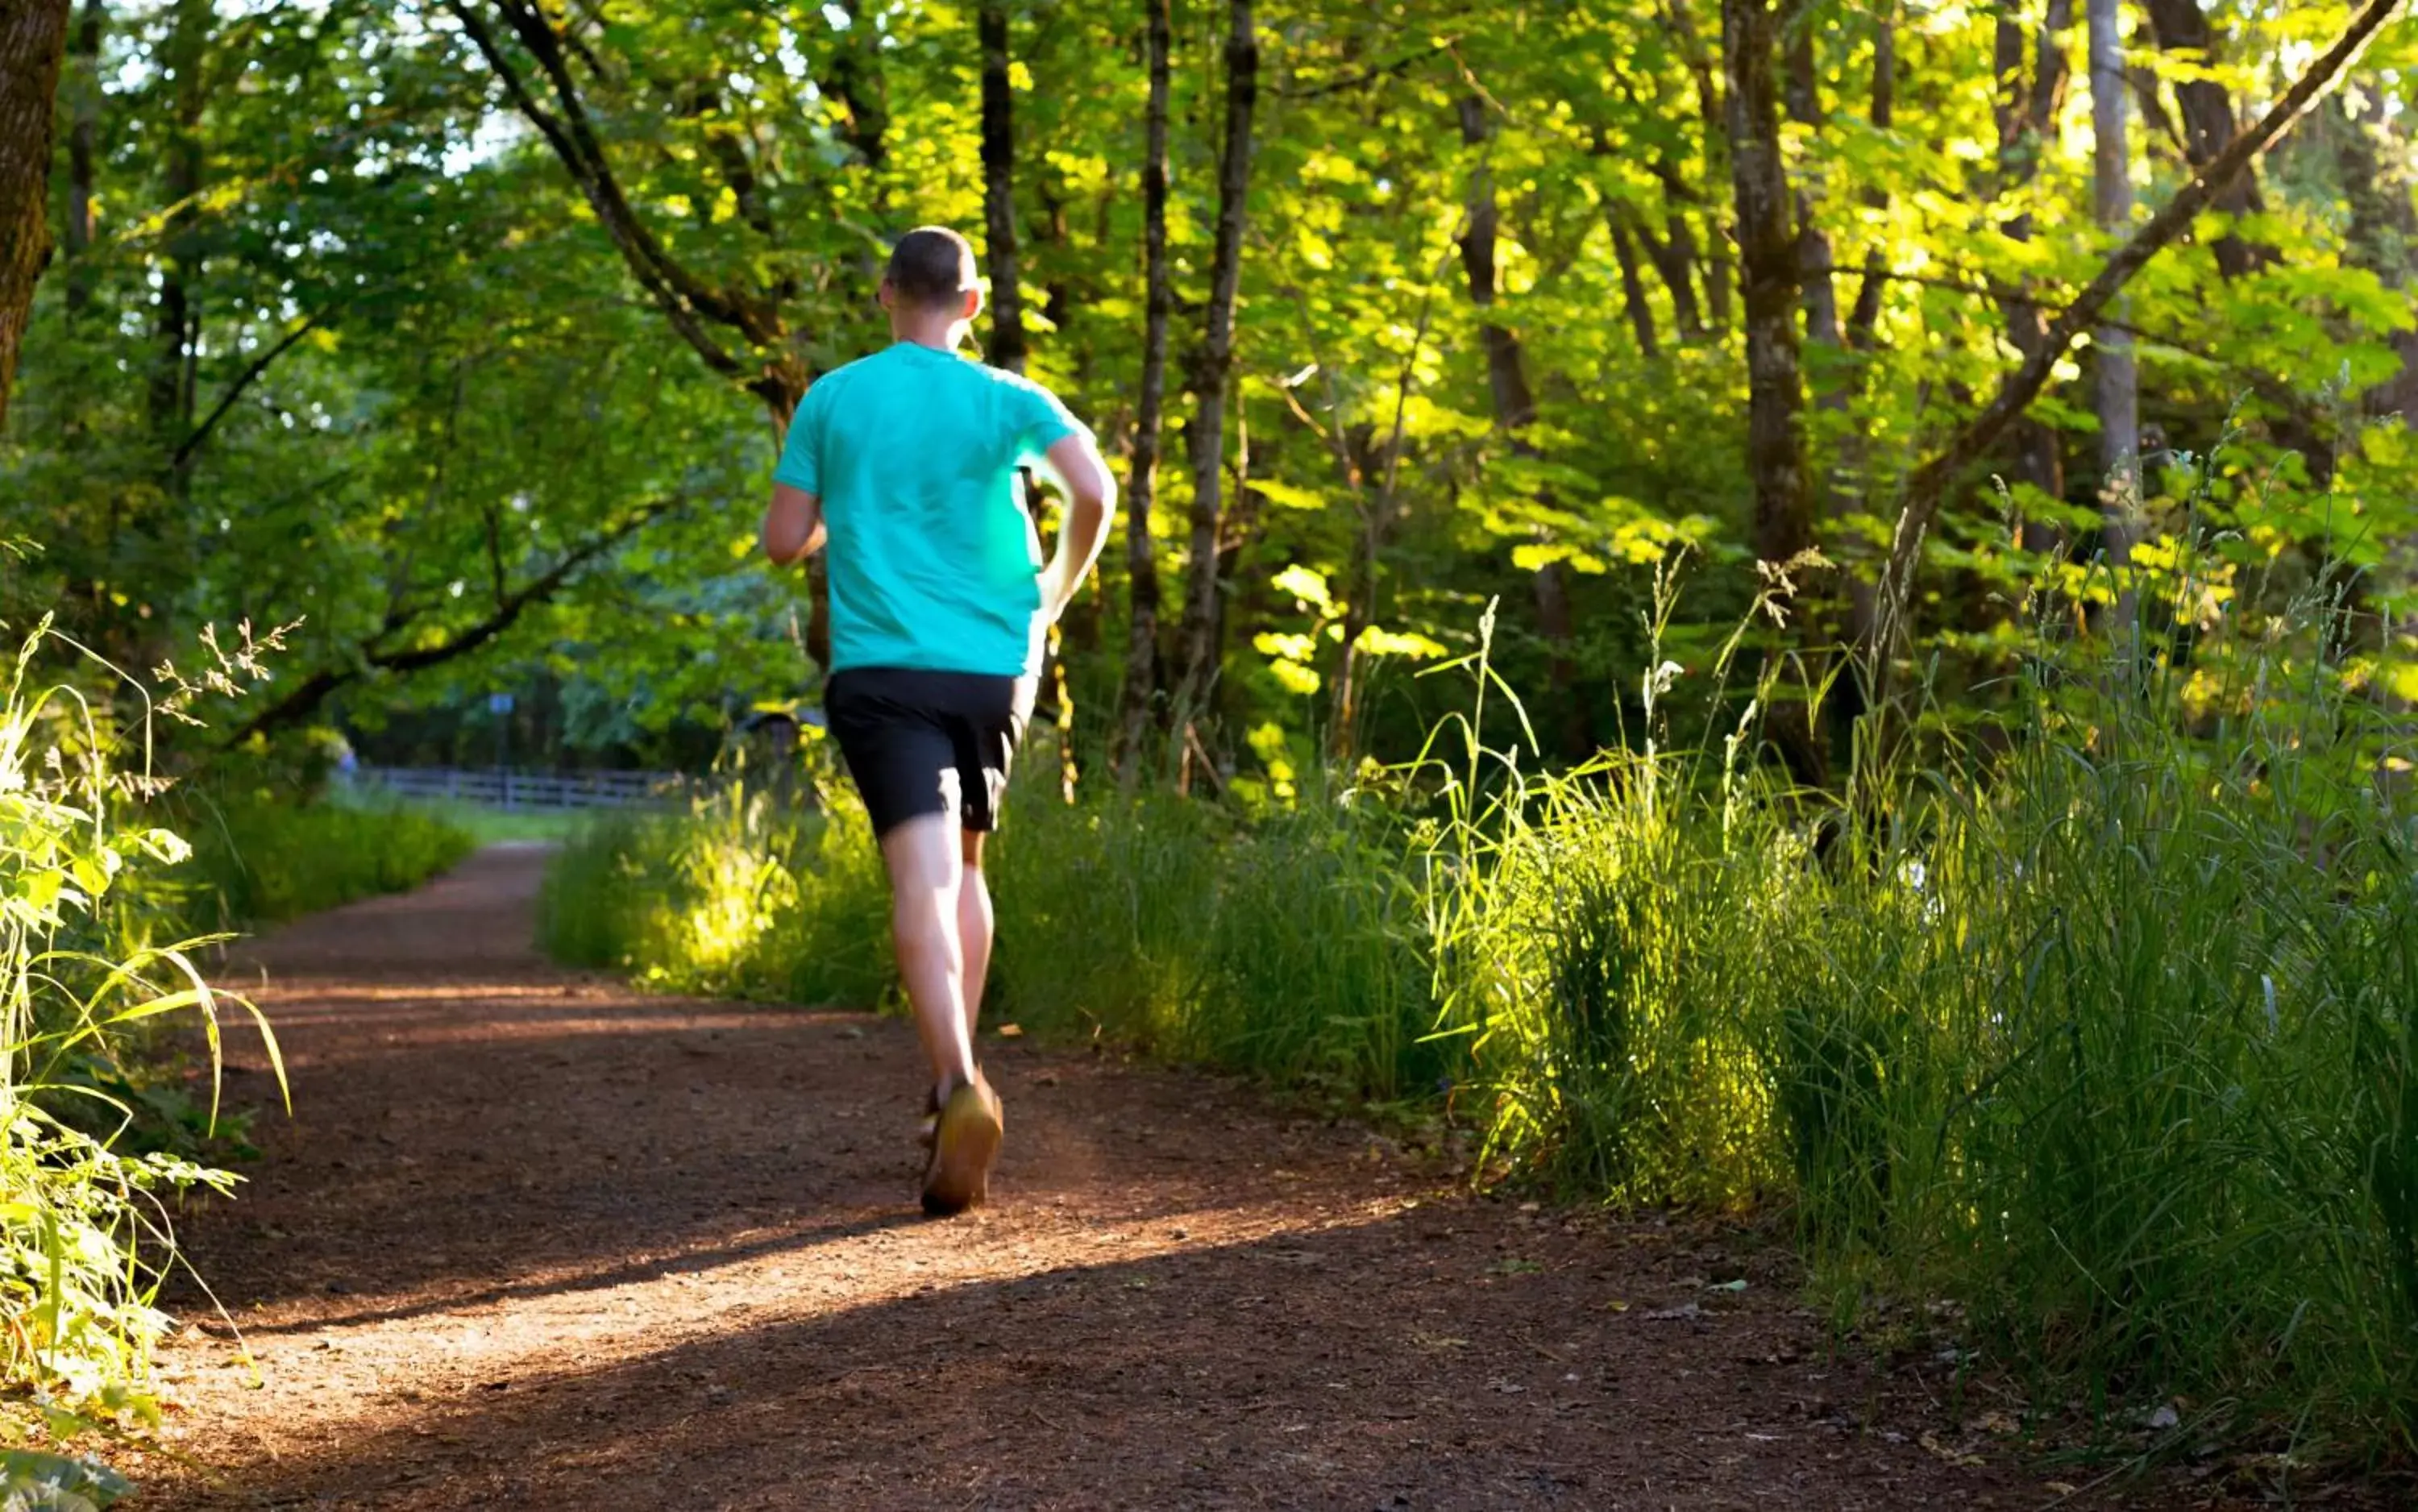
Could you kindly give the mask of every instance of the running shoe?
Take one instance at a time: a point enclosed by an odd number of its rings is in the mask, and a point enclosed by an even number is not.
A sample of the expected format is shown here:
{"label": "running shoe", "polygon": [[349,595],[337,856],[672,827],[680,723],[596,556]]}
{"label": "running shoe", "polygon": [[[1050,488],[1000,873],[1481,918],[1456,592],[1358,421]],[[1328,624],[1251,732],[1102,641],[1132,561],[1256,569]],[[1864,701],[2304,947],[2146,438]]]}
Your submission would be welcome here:
{"label": "running shoe", "polygon": [[942,1104],[922,1193],[922,1206],[927,1215],[949,1216],[981,1203],[987,1198],[988,1175],[1004,1134],[1000,1099],[979,1075],[973,1082],[956,1088]]}

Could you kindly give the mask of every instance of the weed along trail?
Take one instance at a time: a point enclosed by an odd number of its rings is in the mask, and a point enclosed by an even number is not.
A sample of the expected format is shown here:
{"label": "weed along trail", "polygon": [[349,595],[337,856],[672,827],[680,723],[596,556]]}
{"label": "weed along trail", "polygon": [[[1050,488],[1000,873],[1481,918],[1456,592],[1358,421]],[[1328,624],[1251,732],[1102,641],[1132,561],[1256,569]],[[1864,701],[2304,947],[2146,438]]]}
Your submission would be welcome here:
{"label": "weed along trail", "polygon": [[[168,1441],[198,1469],[150,1457],[135,1507],[696,1508],[1252,1507],[2028,1507],[2067,1489],[2019,1465],[2010,1415],[1928,1354],[1894,1367],[1835,1354],[1798,1302],[1786,1245],[1707,1225],[1578,1216],[1459,1194],[1446,1175],[1365,1132],[1299,1121],[1233,1085],[991,1040],[987,1053],[1007,1107],[1008,1140],[992,1207],[941,1224],[915,1214],[917,1058],[907,1025],[865,1016],[650,997],[546,966],[528,946],[543,851],[497,847],[424,890],[311,918],[260,944],[253,971],[292,1067],[295,1117],[262,1113],[242,1197],[186,1214],[180,1230],[241,1336],[181,1293]],[[257,1045],[235,1046],[239,1093],[271,1101]]]}

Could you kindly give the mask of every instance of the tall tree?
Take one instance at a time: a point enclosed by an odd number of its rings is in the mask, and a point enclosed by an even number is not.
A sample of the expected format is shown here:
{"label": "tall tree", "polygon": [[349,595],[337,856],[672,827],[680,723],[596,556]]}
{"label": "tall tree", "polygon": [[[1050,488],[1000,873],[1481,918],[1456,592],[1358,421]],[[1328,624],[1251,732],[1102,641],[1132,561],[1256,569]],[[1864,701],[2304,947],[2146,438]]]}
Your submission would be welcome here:
{"label": "tall tree", "polygon": [[[2102,556],[2121,578],[2130,565],[2139,428],[2136,371],[2122,298],[2115,294],[2107,302],[2108,318],[2092,335],[2101,456]],[[2129,95],[2120,26],[2120,0],[2087,0],[2094,149],[2093,197],[2097,224],[2111,234],[2120,234],[2131,220],[2133,206],[2127,121]],[[2119,623],[2132,619],[2133,598],[2127,589],[2119,598]]]}
{"label": "tall tree", "polygon": [[[1835,282],[1832,276],[1833,254],[1830,239],[1819,218],[1822,185],[1817,175],[1801,175],[1795,197],[1800,287],[1806,341],[1836,353],[1843,342]],[[1787,28],[1783,93],[1788,118],[1817,137],[1824,124],[1813,28],[1801,24]]]}
{"label": "tall tree", "polygon": [[1168,340],[1174,298],[1169,263],[1167,215],[1170,191],[1169,110],[1171,38],[1171,0],[1144,0],[1148,81],[1142,178],[1144,223],[1145,327],[1125,509],[1127,517],[1128,636],[1119,703],[1115,762],[1120,782],[1130,782],[1140,766],[1149,712],[1161,686],[1158,627],[1161,592],[1151,519],[1161,444]]}
{"label": "tall tree", "polygon": [[[1499,257],[1500,211],[1488,149],[1494,129],[1484,99],[1465,94],[1456,102],[1462,145],[1472,155],[1460,250],[1469,298],[1478,311],[1493,416],[1515,455],[1534,457],[1537,448],[1526,434],[1538,418],[1520,334],[1495,318]],[[1575,632],[1564,563],[1550,560],[1539,567],[1530,582],[1548,653],[1548,680],[1562,715],[1561,746],[1569,759],[1583,759],[1596,748],[1593,724],[1571,651]],[[1393,493],[1391,475],[1399,464],[1399,423],[1385,492]],[[1349,720],[1339,718],[1339,736],[1350,739]],[[1347,643],[1347,676],[1354,649]],[[1640,339],[1650,347],[1650,330]],[[1373,560],[1369,576],[1373,590]]]}
{"label": "tall tree", "polygon": [[1623,292],[1623,303],[1642,357],[1650,362],[1660,357],[1655,319],[1640,270],[1637,238],[1631,232],[1631,218],[1626,206],[1615,201],[1608,212],[1607,220]]}
{"label": "tall tree", "polygon": [[69,98],[69,199],[64,251],[69,265],[67,302],[71,316],[82,313],[90,298],[91,271],[84,264],[96,234],[96,181],[102,94],[99,65],[107,13],[104,0],[85,0],[79,14],[69,52],[69,76],[64,86]]}
{"label": "tall tree", "polygon": [[2140,270],[2187,231],[2194,221],[2257,155],[2269,149],[2339,78],[2395,12],[2402,0],[2366,0],[2334,43],[2316,57],[2253,126],[2242,131],[2113,252],[2089,282],[2053,320],[2039,348],[2004,376],[1992,399],[1946,442],[1907,474],[1883,586],[1882,608],[1871,656],[1883,675],[1909,618],[1912,587],[1925,539],[1951,488],[2045,389],[2056,365],[2100,318]]}
{"label": "tall tree", "polygon": [[976,20],[981,55],[980,157],[983,169],[986,252],[990,292],[989,313],[991,335],[988,357],[991,364],[1020,374],[1025,369],[1028,346],[1024,326],[1014,195],[1015,138],[1008,11],[1002,0],[983,0]]}
{"label": "tall tree", "polygon": [[[572,15],[559,21],[534,0],[444,0],[511,103],[543,138],[586,199],[636,282],[685,342],[712,371],[742,385],[764,403],[777,426],[784,426],[810,380],[810,369],[785,307],[799,291],[799,280],[786,268],[716,280],[674,253],[662,233],[634,203],[607,149],[573,66],[574,56],[589,60],[591,79],[603,72]],[[884,150],[878,135],[865,141],[865,130],[887,119],[886,109],[864,103],[877,95],[860,72],[850,72],[843,95],[849,111],[851,143],[869,163]],[[504,43],[509,35],[535,66],[534,78]],[[769,242],[779,242],[781,230],[768,220],[758,229]],[[724,332],[740,339],[743,351],[729,349]],[[723,188],[738,189],[727,181],[732,165],[722,163]],[[854,64],[858,54],[843,47],[837,54]],[[864,23],[851,13],[851,33]]]}
{"label": "tall tree", "polygon": [[[607,66],[597,49],[614,30],[589,10],[557,16],[534,0],[442,0],[513,107],[539,134],[581,192],[638,286],[710,371],[743,388],[762,402],[777,437],[815,373],[816,330],[801,328],[799,304],[823,283],[805,279],[790,246],[791,227],[762,208],[764,196],[787,188],[772,171],[782,161],[812,163],[811,154],[784,159],[761,146],[726,138],[723,150],[689,156],[712,168],[712,176],[680,199],[711,201],[725,193],[758,208],[742,221],[759,239],[742,254],[717,258],[728,270],[717,276],[703,259],[681,255],[629,192],[579,79],[583,69],[591,87],[654,93],[648,104],[659,113],[667,99],[690,117],[704,112],[728,87],[726,66],[667,84],[643,68]],[[857,0],[840,6],[841,26],[818,87],[845,111],[836,128],[863,169],[878,175],[888,157],[889,109],[880,41]],[[820,666],[830,665],[828,590],[819,553],[807,560],[807,653]],[[870,276],[874,259],[860,238],[849,258],[860,282]]]}
{"label": "tall tree", "polygon": [[1188,717],[1201,709],[1217,678],[1220,582],[1219,567],[1226,408],[1233,364],[1233,335],[1253,156],[1252,120],[1258,94],[1260,57],[1251,0],[1229,0],[1225,65],[1225,125],[1220,158],[1217,220],[1202,338],[1190,374],[1197,405],[1188,437],[1193,490],[1189,520],[1189,554],[1181,636],[1184,661],[1176,701]]}
{"label": "tall tree", "polygon": [[[1995,51],[1997,193],[2003,198],[2028,196],[2039,179],[2042,157],[2052,138],[2055,119],[2069,73],[2064,34],[2072,22],[2071,0],[2050,0],[2036,32],[2028,27],[2023,0],[2000,0],[1996,22]],[[2063,499],[2065,483],[2061,444],[2055,428],[2028,412],[2012,426],[2012,477],[2054,502]],[[2046,336],[2048,314],[2028,287],[2017,287],[2000,301],[2012,346],[2028,359]],[[2015,241],[2030,240],[2034,218],[2028,206],[2013,213],[2001,229]],[[2028,522],[2024,543],[2034,549],[2047,549],[2058,539],[2054,527]]]}
{"label": "tall tree", "polygon": [[[1722,44],[1726,73],[1727,124],[1736,212],[1749,384],[1747,464],[1754,501],[1751,543],[1760,562],[1784,570],[1815,545],[1814,502],[1808,482],[1801,422],[1803,389],[1797,321],[1801,264],[1780,139],[1779,48],[1799,14],[1799,0],[1722,0]],[[1828,766],[1814,738],[1805,704],[1787,699],[1769,710],[1767,727],[1794,777],[1812,786],[1824,781]]]}
{"label": "tall tree", "polygon": [[20,0],[0,16],[0,423],[5,421],[34,290],[50,256],[49,180],[54,136],[54,106],[66,49],[69,11],[68,0]]}
{"label": "tall tree", "polygon": [[[2192,72],[2175,85],[2187,160],[2196,168],[2213,160],[2232,141],[2238,126],[2229,90],[2212,72],[2221,61],[2215,28],[2196,0],[2145,0],[2150,26],[2159,49],[2177,55]],[[2212,247],[2216,261],[2227,279],[2238,278],[2273,260],[2273,251],[2245,238],[2236,226],[2228,226]],[[2255,165],[2230,183],[2211,203],[2211,208],[2236,218],[2261,213],[2265,206]]]}
{"label": "tall tree", "polygon": [[[2181,121],[2180,136],[2185,160],[2195,168],[2206,166],[2231,142],[2239,127],[2231,93],[2218,73],[2222,50],[2218,28],[2196,0],[2145,0],[2150,29],[2160,50],[2176,57],[2186,72],[2173,86]],[[2241,221],[2266,210],[2257,165],[2254,162],[2211,201],[2211,208],[2226,214],[2230,221],[2210,247],[2221,276],[2229,283],[2241,280],[2276,262],[2277,250],[2246,233]],[[2333,454],[2313,414],[2297,402],[2271,405],[2267,419],[2270,435],[2281,448],[2300,454],[2312,479],[2321,482],[2332,473]],[[2143,99],[2155,107],[2155,83]]]}
{"label": "tall tree", "polygon": [[153,324],[155,349],[147,387],[149,418],[163,464],[164,490],[171,498],[181,497],[190,476],[184,442],[193,420],[194,391],[191,358],[197,344],[199,313],[193,303],[192,285],[201,261],[200,209],[204,165],[202,122],[208,97],[204,72],[216,17],[211,0],[176,0],[161,61],[167,75],[167,113],[162,176],[168,207]]}

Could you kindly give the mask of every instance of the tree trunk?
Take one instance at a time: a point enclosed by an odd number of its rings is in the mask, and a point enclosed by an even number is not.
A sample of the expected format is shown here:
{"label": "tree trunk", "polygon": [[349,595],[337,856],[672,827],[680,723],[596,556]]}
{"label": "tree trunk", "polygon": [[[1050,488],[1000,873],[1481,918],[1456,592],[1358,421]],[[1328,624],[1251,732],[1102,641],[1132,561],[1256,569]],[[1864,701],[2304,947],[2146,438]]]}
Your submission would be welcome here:
{"label": "tree trunk", "polygon": [[[1649,232],[1641,218],[1631,218],[1630,229],[1668,291],[1674,304],[1674,323],[1683,344],[1704,338],[1706,328],[1697,298],[1695,283],[1696,249],[1684,211],[1675,205],[1666,209],[1664,237],[1657,238]],[[1615,202],[1614,214],[1625,214]]]}
{"label": "tree trunk", "polygon": [[4,423],[35,287],[49,259],[48,184],[54,139],[54,106],[67,43],[69,0],[21,0],[0,18],[0,423]]}
{"label": "tree trunk", "polygon": [[[2069,71],[2063,32],[2072,24],[2071,0],[2051,0],[2036,40],[2027,37],[2020,0],[2000,0],[1996,35],[1997,158],[1998,190],[2002,194],[2030,186],[2037,178],[2043,148],[2053,123]],[[2053,427],[2028,413],[2012,426],[2012,476],[2056,502],[2063,499],[2065,484],[2061,443]],[[2001,301],[2011,344],[2028,359],[2046,336],[2047,314],[2036,300],[2019,296]],[[2062,534],[2052,523],[2026,521],[2022,544],[2036,552],[2056,549]],[[2002,229],[2012,240],[2028,240],[2032,231],[2029,214],[2014,216]],[[2035,60],[2027,66],[2028,42]]]}
{"label": "tree trunk", "polygon": [[[1826,414],[1844,418],[1853,403],[1855,375],[1845,358],[1849,344],[1839,314],[1832,244],[1818,221],[1821,185],[1800,186],[1794,199],[1798,223],[1797,242],[1806,343],[1826,357],[1816,363],[1817,392],[1814,403]],[[1816,133],[1824,124],[1811,27],[1790,27],[1785,48],[1785,105],[1791,120]],[[1833,520],[1854,513],[1862,504],[1867,462],[1847,424],[1834,426],[1842,439],[1820,477],[1818,505]],[[1853,759],[1855,731],[1865,709],[1857,668],[1849,664],[1837,681],[1825,716],[1833,758]],[[1875,614],[1874,583],[1878,573],[1862,561],[1842,563],[1848,644],[1862,644]],[[1893,52],[1886,21],[1876,51],[1871,105],[1874,126],[1886,130],[1893,100]],[[1877,319],[1880,276],[1876,251],[1868,257],[1856,322],[1867,335]],[[1783,742],[1795,737],[1793,710],[1784,714],[1774,737]],[[1792,759],[1792,771],[1803,781],[1812,764]]]}
{"label": "tree trunk", "polygon": [[200,251],[194,228],[203,176],[203,148],[199,130],[207,98],[203,76],[213,16],[210,0],[178,0],[161,60],[172,86],[165,134],[164,187],[169,206],[153,328],[154,352],[147,388],[147,415],[162,461],[162,486],[171,498],[181,496],[190,473],[178,458],[191,418],[192,390],[190,363],[195,320],[188,280],[196,272]]}
{"label": "tree trunk", "polygon": [[[1835,350],[1841,345],[1841,326],[1832,272],[1833,257],[1831,243],[1818,218],[1819,183],[1799,182],[1795,198],[1800,291],[1807,341]],[[1787,28],[1784,93],[1788,118],[1817,135],[1823,123],[1812,28],[1800,25]]]}
{"label": "tree trunk", "polygon": [[[1723,97],[1720,61],[1706,52],[1699,36],[1689,0],[1662,0],[1662,21],[1683,59],[1694,85],[1708,183],[1716,183],[1733,169],[1725,155],[1725,132],[1715,125],[1730,119]],[[1710,329],[1725,332],[1730,321],[1734,271],[1730,257],[1730,239],[1724,233],[1716,206],[1692,192],[1678,193],[1685,184],[1666,159],[1658,163],[1658,174],[1668,194],[1703,206],[1707,229],[1704,281]],[[1672,203],[1668,216],[1669,244],[1691,269],[1697,260],[1696,243],[1683,205]],[[1684,314],[1679,317],[1685,329],[1689,322]]]}
{"label": "tree trunk", "polygon": [[[1001,0],[983,0],[976,20],[981,59],[980,152],[985,189],[986,256],[989,286],[990,343],[987,359],[994,366],[1021,375],[1028,358],[1015,210],[1015,141],[1008,13]],[[1048,634],[1049,680],[1056,710],[1063,796],[1074,802],[1079,773],[1072,732],[1076,710],[1064,671],[1063,625],[1052,625]],[[1022,480],[1027,510],[1037,521],[1042,512],[1042,496],[1028,472]]]}
{"label": "tree trunk", "polygon": [[[1857,738],[1867,711],[1873,669],[1852,655],[1836,683],[1829,707],[1832,758],[1852,770],[1857,759]],[[1881,302],[1888,271],[1881,249],[1877,245],[1867,251],[1857,301],[1848,317],[1843,342],[1848,349],[1868,354],[1875,348]],[[1893,129],[1896,73],[1894,5],[1882,12],[1875,39],[1869,112],[1871,126],[1883,134]],[[1878,573],[1851,569],[1844,574],[1850,647],[1860,648],[1871,644],[1878,619]],[[1870,503],[1873,474],[1869,435],[1853,431],[1843,445],[1843,469],[1854,491],[1850,498],[1836,500],[1840,505]],[[1890,206],[1888,191],[1876,188],[1867,191],[1866,204],[1885,215]]]}
{"label": "tree trunk", "polygon": [[69,205],[63,249],[69,264],[66,302],[70,320],[81,314],[90,300],[92,272],[84,261],[96,235],[95,193],[102,92],[99,63],[106,13],[104,0],[84,0],[71,44],[66,87],[69,98]]}
{"label": "tree trunk", "polygon": [[1116,765],[1120,784],[1130,784],[1140,765],[1147,721],[1160,690],[1158,627],[1161,594],[1151,520],[1160,451],[1169,329],[1173,303],[1167,241],[1167,211],[1170,193],[1169,108],[1171,37],[1171,0],[1145,0],[1149,83],[1143,174],[1146,319],[1126,509],[1128,527],[1127,556],[1130,607],[1127,648],[1119,702]]}
{"label": "tree trunk", "polygon": [[[1494,419],[1517,456],[1535,456],[1537,449],[1524,434],[1537,419],[1535,398],[1526,374],[1523,347],[1517,333],[1491,319],[1497,292],[1499,208],[1491,171],[1482,151],[1492,130],[1484,99],[1470,94],[1458,102],[1462,145],[1477,154],[1470,176],[1460,252],[1471,301],[1480,313],[1480,338],[1486,355]],[[1533,589],[1547,649],[1550,687],[1562,719],[1560,745],[1566,758],[1581,761],[1595,751],[1593,720],[1571,652],[1574,630],[1561,565],[1550,562],[1538,570]],[[1552,506],[1550,494],[1540,501]]]}
{"label": "tree trunk", "polygon": [[1638,252],[1630,228],[1627,208],[1615,204],[1609,212],[1608,222],[1623,290],[1624,306],[1643,358],[1650,363],[1659,358],[1659,346],[1654,318],[1640,272]]}
{"label": "tree trunk", "polygon": [[[1734,294],[1742,276],[1742,269],[1732,263],[1731,252],[1734,237],[1725,235],[1716,214],[1706,211],[1708,250],[1705,259],[1705,284],[1708,328],[1716,332],[1726,332],[1730,328]],[[1675,224],[1675,233],[1692,243],[1692,237],[1684,223]]]}
{"label": "tree trunk", "polygon": [[[1468,187],[1464,228],[1458,245],[1472,302],[1480,310],[1480,336],[1486,358],[1492,408],[1498,424],[1515,435],[1535,421],[1535,402],[1525,375],[1523,356],[1518,335],[1490,318],[1497,290],[1499,209],[1489,167],[1481,155],[1475,160]],[[1492,133],[1484,100],[1475,96],[1463,96],[1457,104],[1462,144],[1467,149],[1481,149]]]}
{"label": "tree trunk", "polygon": [[[2217,80],[2199,76],[2175,84],[2175,94],[2181,117],[2185,157],[2194,167],[2206,165],[2232,141],[2238,128],[2228,89]],[[2196,0],[2144,0],[2156,45],[2164,52],[2190,55],[2190,61],[2204,69],[2219,64],[2214,29]],[[2274,261],[2274,250],[2247,240],[2230,227],[2215,243],[2212,250],[2221,271],[2230,281]],[[2264,212],[2263,199],[2255,169],[2242,175],[2211,201],[2211,207],[2235,218]]]}
{"label": "tree trunk", "polygon": [[1013,186],[1015,150],[1008,14],[1001,0],[983,0],[977,21],[981,63],[980,156],[983,170],[987,263],[990,288],[989,312],[992,331],[987,359],[991,364],[1016,374],[1024,373],[1028,349],[1023,322]]}
{"label": "tree trunk", "polygon": [[1198,405],[1188,435],[1193,485],[1188,566],[1181,636],[1185,664],[1176,700],[1184,718],[1201,714],[1217,673],[1218,568],[1226,402],[1232,363],[1233,330],[1253,150],[1252,118],[1257,98],[1259,56],[1251,0],[1230,0],[1226,62],[1226,122],[1220,160],[1219,204],[1203,340],[1194,361],[1191,385]]}
{"label": "tree trunk", "polygon": [[[2186,80],[2174,86],[2181,119],[2179,134],[2186,160],[2193,168],[2203,168],[2231,143],[2239,129],[2228,89],[2223,83],[2205,77]],[[2211,202],[2211,207],[2237,219],[2211,246],[2221,276],[2230,283],[2273,264],[2280,256],[2275,248],[2242,235],[2237,221],[2265,210],[2255,163],[2224,188]],[[2219,63],[2219,37],[2196,0],[2146,0],[2150,28],[2159,48],[2202,69]],[[2334,452],[2312,415],[2300,406],[2277,405],[2267,418],[2270,435],[2275,445],[2302,455],[2313,482],[2321,488],[2331,481]],[[2137,98],[2155,102],[2154,80],[2150,91]]]}
{"label": "tree trunk", "polygon": [[[1869,119],[1875,130],[1884,133],[1893,130],[1897,64],[1894,6],[1881,12],[1875,45]],[[1879,313],[1887,269],[1881,249],[1875,245],[1867,251],[1857,301],[1848,317],[1844,343],[1858,351],[1871,348]],[[1887,213],[1890,200],[1887,191],[1875,187],[1866,191],[1865,204],[1875,210]]]}
{"label": "tree trunk", "polygon": [[[1780,141],[1777,65],[1780,42],[1797,15],[1797,0],[1722,0],[1722,38],[1727,82],[1727,115],[1750,390],[1748,468],[1754,497],[1752,544],[1759,559],[1776,567],[1792,562],[1814,544],[1814,513],[1799,423],[1804,398],[1796,320],[1799,293],[1798,252]],[[1794,777],[1808,786],[1820,785],[1827,771],[1804,703],[1787,699],[1769,709],[1766,725]]]}
{"label": "tree trunk", "polygon": [[[2110,317],[2093,335],[2097,415],[2101,428],[2103,556],[2120,581],[2130,562],[2138,433],[2136,375],[2129,333],[2121,328],[2126,306],[2120,298],[2111,298],[2106,311]],[[2094,212],[2098,225],[2112,234],[2120,234],[2131,220],[2133,206],[2126,121],[2130,92],[2122,65],[2119,0],[2087,0],[2094,146]],[[2120,588],[2115,624],[2120,633],[2128,632],[2135,603],[2129,588]]]}

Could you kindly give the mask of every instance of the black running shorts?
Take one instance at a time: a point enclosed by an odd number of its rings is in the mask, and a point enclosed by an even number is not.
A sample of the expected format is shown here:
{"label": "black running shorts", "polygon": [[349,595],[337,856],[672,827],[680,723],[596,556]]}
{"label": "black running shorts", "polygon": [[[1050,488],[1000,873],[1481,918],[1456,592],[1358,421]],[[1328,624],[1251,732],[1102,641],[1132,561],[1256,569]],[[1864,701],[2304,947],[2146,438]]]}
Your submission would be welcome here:
{"label": "black running shorts", "polygon": [[989,832],[997,828],[1013,756],[1030,719],[1037,685],[1036,679],[894,668],[851,668],[833,675],[826,689],[826,715],[878,836],[913,817],[956,814],[965,831]]}

